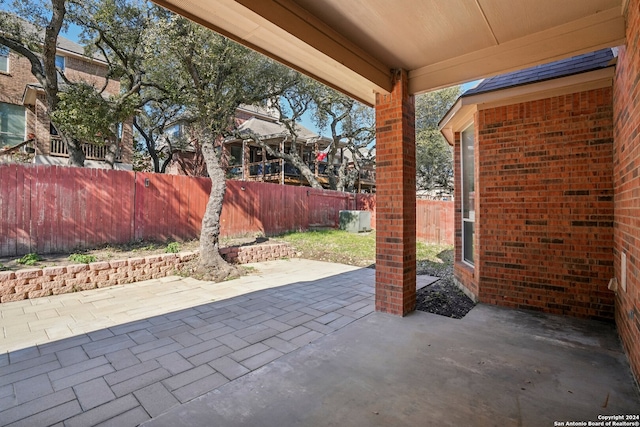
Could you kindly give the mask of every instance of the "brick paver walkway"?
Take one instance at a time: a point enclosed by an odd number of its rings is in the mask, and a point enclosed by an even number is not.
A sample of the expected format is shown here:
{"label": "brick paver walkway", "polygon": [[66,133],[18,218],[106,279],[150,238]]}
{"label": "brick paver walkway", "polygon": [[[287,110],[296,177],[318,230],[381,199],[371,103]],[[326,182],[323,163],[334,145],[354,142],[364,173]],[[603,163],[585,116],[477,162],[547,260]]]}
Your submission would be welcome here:
{"label": "brick paver walkway", "polygon": [[98,425],[133,426],[214,389],[336,330],[373,311],[374,270],[303,260],[291,260],[257,264],[258,274],[219,284],[179,278],[173,278],[2,305],[0,324],[4,332],[0,347],[5,353],[0,355],[0,425],[48,425],[81,426]]}

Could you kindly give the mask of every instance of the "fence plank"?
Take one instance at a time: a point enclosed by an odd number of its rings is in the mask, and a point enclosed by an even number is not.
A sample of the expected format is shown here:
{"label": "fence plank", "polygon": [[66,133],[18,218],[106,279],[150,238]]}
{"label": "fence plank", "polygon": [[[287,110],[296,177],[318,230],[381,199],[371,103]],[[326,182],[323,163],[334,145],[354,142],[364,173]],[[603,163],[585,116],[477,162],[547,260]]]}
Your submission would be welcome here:
{"label": "fence plank", "polygon": [[416,207],[416,233],[419,240],[443,244],[454,245],[454,207],[453,202],[447,201],[421,200],[417,200]]}
{"label": "fence plank", "polygon": [[17,252],[17,232],[18,228],[17,219],[17,175],[17,167],[13,165],[7,166],[0,169],[0,177],[2,185],[0,185],[0,193],[2,196],[2,200],[0,200],[0,213],[3,225],[0,228],[2,233],[0,236],[0,249],[1,253],[12,254]]}
{"label": "fence plank", "polygon": [[22,186],[24,197],[17,200],[20,205],[18,212],[19,214],[20,227],[18,230],[18,248],[23,253],[28,253],[31,251],[32,243],[32,236],[37,237],[31,233],[31,212],[30,208],[31,198],[31,174],[30,169],[25,169],[19,172],[18,181],[18,185],[22,184]]}

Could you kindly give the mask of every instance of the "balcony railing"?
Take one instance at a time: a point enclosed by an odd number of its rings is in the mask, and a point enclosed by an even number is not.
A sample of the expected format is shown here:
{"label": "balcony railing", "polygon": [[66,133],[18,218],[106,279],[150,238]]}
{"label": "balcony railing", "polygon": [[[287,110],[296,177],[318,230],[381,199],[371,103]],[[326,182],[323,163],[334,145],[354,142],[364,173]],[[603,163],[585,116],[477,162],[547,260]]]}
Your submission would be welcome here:
{"label": "balcony railing", "polygon": [[[246,180],[272,182],[284,179],[287,183],[306,182],[298,168],[289,163],[284,162],[284,177],[282,175],[282,160],[268,160],[264,162],[253,162],[246,165],[248,174],[245,178]],[[366,167],[359,171],[358,178],[359,186],[368,187],[374,187],[376,176],[375,169],[370,167]],[[324,186],[328,185],[328,175],[326,171],[327,165],[321,162],[318,166],[318,172],[316,175],[316,164],[309,164],[310,169],[317,177],[320,183]],[[228,177],[238,179],[242,178],[242,166],[238,165],[228,170]]]}
{"label": "balcony railing", "polygon": [[[108,152],[108,145],[101,145],[85,143],[81,143],[81,149],[85,155],[86,159],[104,161],[105,157]],[[50,155],[61,157],[68,157],[68,152],[66,144],[59,138],[52,137],[50,143]],[[116,156],[116,161],[121,161],[121,154],[119,151]]]}

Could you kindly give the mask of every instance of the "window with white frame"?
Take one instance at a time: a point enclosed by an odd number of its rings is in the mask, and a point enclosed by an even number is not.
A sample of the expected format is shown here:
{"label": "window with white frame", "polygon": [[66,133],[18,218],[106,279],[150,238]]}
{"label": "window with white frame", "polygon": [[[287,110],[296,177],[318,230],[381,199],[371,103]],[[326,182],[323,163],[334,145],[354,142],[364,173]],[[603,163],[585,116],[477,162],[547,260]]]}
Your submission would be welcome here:
{"label": "window with white frame", "polygon": [[25,107],[18,105],[4,103],[0,103],[0,147],[15,145],[25,140],[25,127],[26,123],[25,116]]}
{"label": "window with white frame", "polygon": [[9,71],[9,56],[10,50],[6,47],[4,46],[0,46],[0,72],[8,73]]}
{"label": "window with white frame", "polygon": [[475,213],[475,167],[474,144],[475,134],[474,125],[472,124],[461,133],[461,167],[462,189],[462,244],[463,260],[472,265],[474,264],[475,242],[474,235]]}

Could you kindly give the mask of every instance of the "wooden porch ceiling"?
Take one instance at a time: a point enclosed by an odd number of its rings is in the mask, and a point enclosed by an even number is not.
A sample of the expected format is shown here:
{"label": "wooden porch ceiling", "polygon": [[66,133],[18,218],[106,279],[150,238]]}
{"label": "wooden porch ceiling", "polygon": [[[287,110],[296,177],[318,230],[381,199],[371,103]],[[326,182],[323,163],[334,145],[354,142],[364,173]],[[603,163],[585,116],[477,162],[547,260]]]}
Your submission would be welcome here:
{"label": "wooden porch ceiling", "polygon": [[338,89],[370,105],[375,103],[375,92],[385,93],[391,89],[391,70],[401,68],[409,71],[410,92],[418,93],[547,62],[606,47],[624,44],[625,34],[624,9],[628,0],[345,0],[152,0],[157,3]]}

